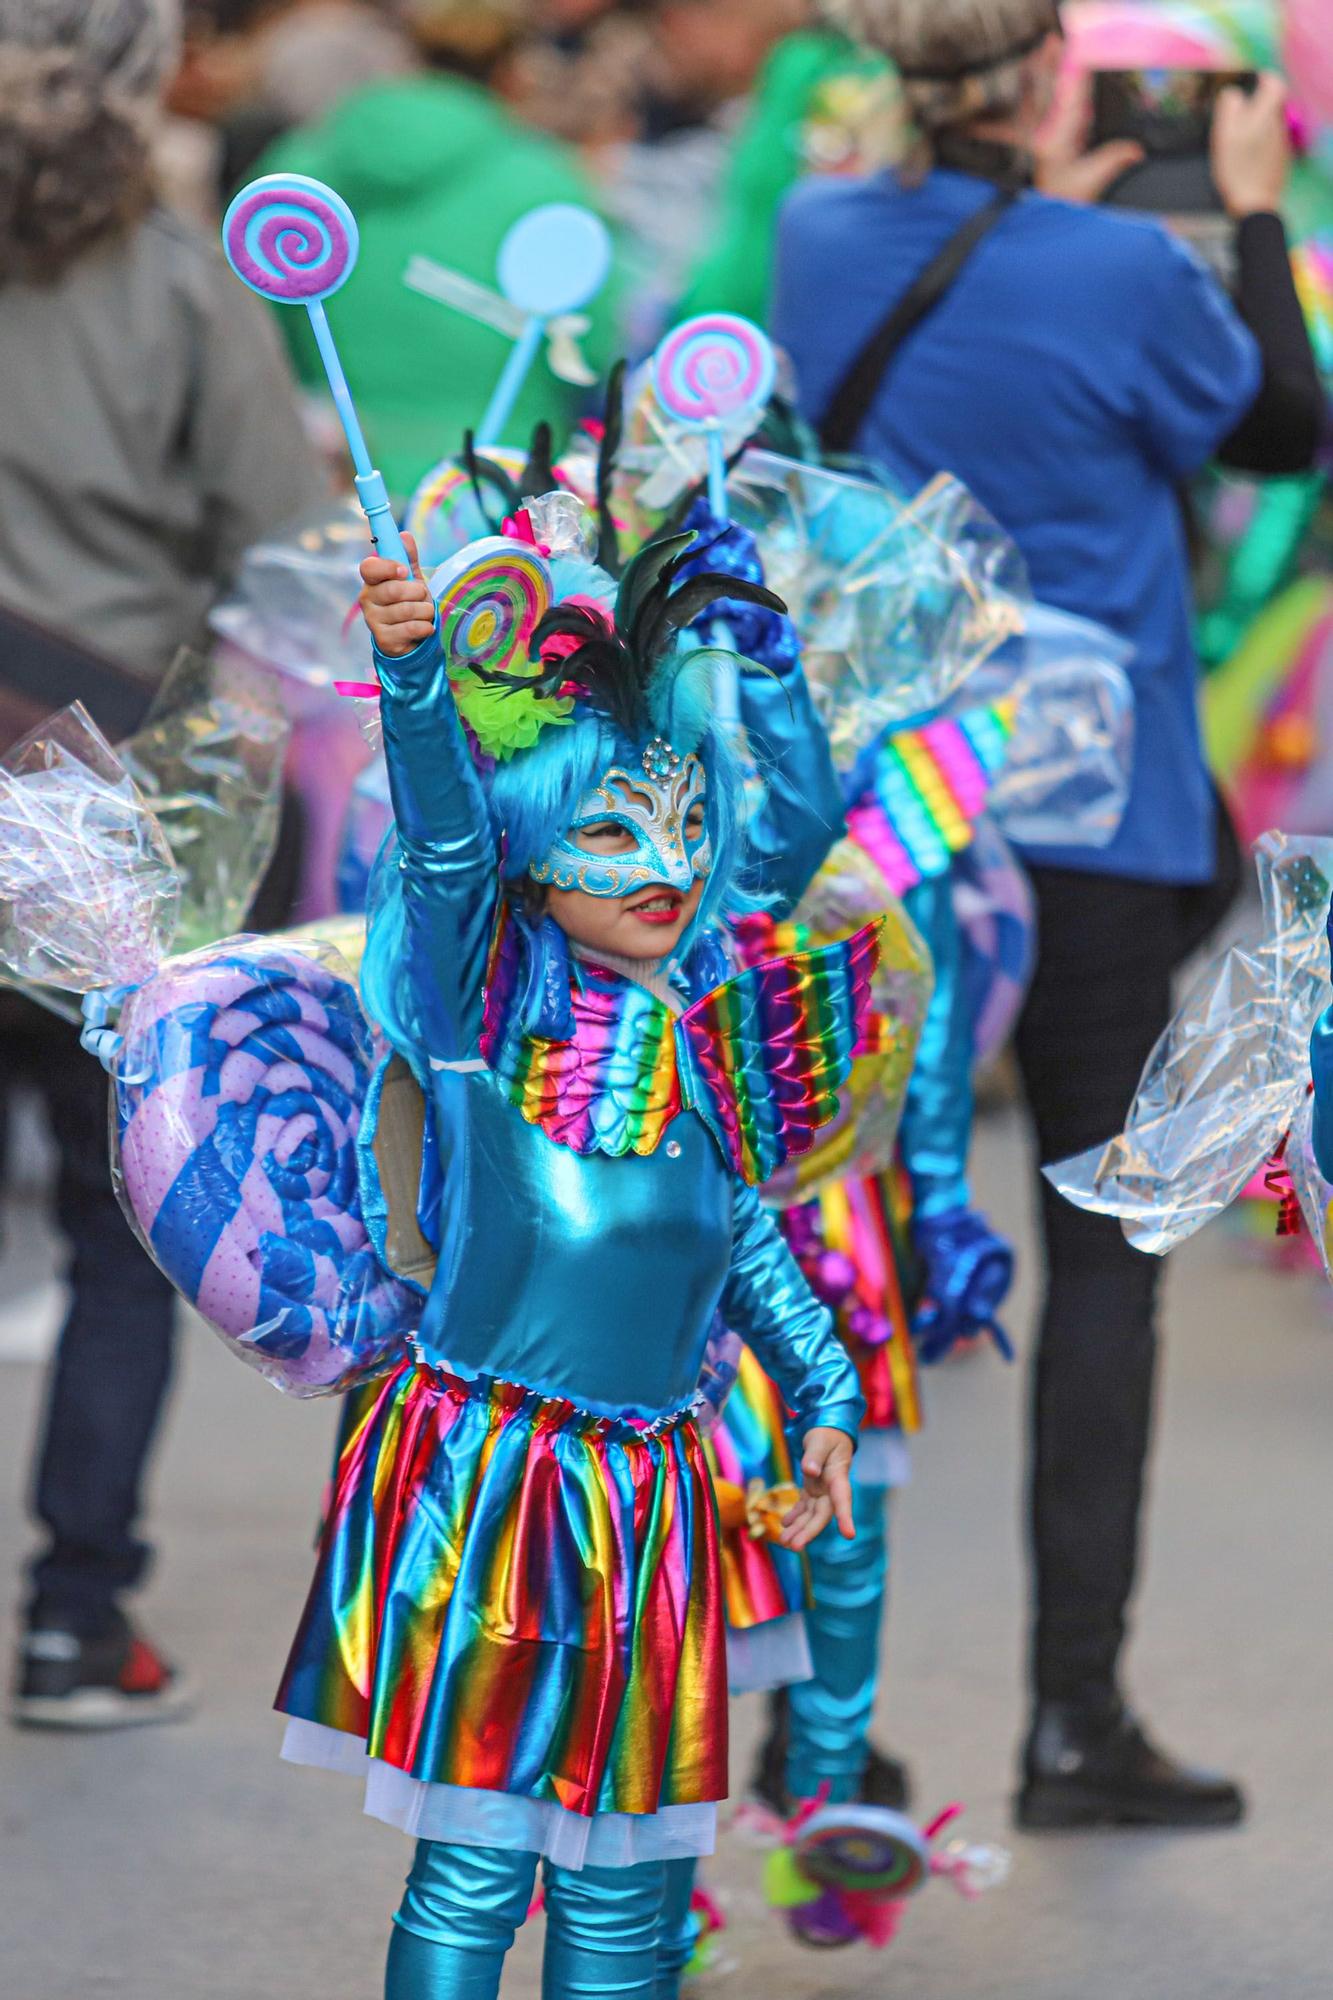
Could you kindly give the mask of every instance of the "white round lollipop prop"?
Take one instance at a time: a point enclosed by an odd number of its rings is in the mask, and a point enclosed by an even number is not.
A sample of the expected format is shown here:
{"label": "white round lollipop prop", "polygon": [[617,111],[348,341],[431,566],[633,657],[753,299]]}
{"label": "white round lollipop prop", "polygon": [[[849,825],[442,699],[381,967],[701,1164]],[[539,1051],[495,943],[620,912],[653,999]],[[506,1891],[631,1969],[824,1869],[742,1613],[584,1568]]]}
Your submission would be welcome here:
{"label": "white round lollipop prop", "polygon": [[753,323],[735,314],[709,313],[687,320],[666,335],[654,353],[652,368],[654,390],[663,412],[685,427],[706,431],[709,451],[709,498],[711,511],[718,519],[727,519],[723,430],[725,420],[748,408],[761,409],[771,395],[776,373],[775,356],[767,336]]}
{"label": "white round lollipop prop", "polygon": [[[314,178],[295,173],[261,176],[241,190],[229,205],[222,223],[222,243],[232,269],[251,290],[276,303],[305,306],[354,465],[357,492],[378,552],[391,561],[409,563],[382,475],[373,467],[322,301],[343,285],[356,264],[360,238],[353,212],[334,190]],[[335,682],[339,693],[374,696],[380,692],[377,683]]]}
{"label": "white round lollipop prop", "polygon": [[587,304],[604,285],[611,266],[612,246],[608,230],[597,215],[575,204],[553,203],[529,211],[505,234],[497,258],[497,278],[504,297],[527,317],[485,411],[477,435],[478,445],[489,446],[499,442],[550,322]]}

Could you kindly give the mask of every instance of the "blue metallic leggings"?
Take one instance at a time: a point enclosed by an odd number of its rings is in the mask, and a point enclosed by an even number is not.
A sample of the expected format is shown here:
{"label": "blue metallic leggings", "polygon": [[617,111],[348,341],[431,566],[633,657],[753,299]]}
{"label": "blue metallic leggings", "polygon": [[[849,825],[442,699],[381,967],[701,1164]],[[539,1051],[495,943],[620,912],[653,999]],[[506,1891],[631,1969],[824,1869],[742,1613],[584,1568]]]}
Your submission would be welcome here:
{"label": "blue metallic leggings", "polygon": [[[505,1956],[525,1918],[533,1894],[537,1857],[526,1852],[420,1841],[395,1924],[386,1969],[385,2000],[497,2000]],[[682,1872],[687,1913],[693,1862],[574,1870],[545,1865],[546,1939],[542,1986],[543,2000],[675,2000],[680,1968],[689,1954],[678,1913],[675,1936],[662,1958],[676,1961],[674,1970],[658,1961],[669,1876],[673,1909],[679,1912]]]}
{"label": "blue metallic leggings", "polygon": [[879,1643],[888,1571],[888,1489],[852,1483],[856,1539],[847,1542],[832,1523],[808,1549],[814,1604],[806,1615],[815,1678],[789,1688],[790,1728],[787,1773],[788,1788],[795,1799],[808,1799],[827,1783],[831,1803],[844,1803],[857,1798],[867,1757],[879,1664]]}

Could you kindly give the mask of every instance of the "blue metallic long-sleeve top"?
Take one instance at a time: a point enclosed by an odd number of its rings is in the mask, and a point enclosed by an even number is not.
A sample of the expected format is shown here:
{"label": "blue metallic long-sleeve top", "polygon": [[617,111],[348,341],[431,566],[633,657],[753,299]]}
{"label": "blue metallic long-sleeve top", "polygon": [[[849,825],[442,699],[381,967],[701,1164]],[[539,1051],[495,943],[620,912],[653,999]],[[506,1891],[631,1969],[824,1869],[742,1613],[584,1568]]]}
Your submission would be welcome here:
{"label": "blue metallic long-sleeve top", "polygon": [[409,976],[425,1045],[442,1180],[438,1264],[419,1333],[424,1351],[462,1372],[490,1373],[602,1413],[651,1418],[686,1405],[694,1393],[715,1311],[753,1346],[805,1429],[818,1422],[856,1433],[862,1406],[854,1371],[755,1191],[736,1180],[700,1117],[690,1113],[673,1121],[670,1140],[648,1155],[579,1154],[551,1140],[507,1104],[479,1055],[486,967],[499,893],[498,859],[484,797],[455,712],[438,640],[433,638],[404,658],[379,657],[385,750],[399,839]]}

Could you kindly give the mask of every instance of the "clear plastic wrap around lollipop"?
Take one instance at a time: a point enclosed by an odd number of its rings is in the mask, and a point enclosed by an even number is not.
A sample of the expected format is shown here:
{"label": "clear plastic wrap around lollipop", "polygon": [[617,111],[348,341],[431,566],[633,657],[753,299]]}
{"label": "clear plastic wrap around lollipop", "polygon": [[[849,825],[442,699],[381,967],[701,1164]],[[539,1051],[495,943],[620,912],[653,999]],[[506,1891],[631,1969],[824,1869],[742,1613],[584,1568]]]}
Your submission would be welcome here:
{"label": "clear plastic wrap around lollipop", "polygon": [[291,730],[271,683],[257,673],[186,652],[174,664],[142,729],[117,752],[164,832],[182,887],[173,946],[179,951],[190,951],[241,928],[276,847],[281,809],[283,765]]}
{"label": "clear plastic wrap around lollipop", "polygon": [[311,688],[331,691],[335,681],[368,681],[374,677],[370,635],[359,613],[360,562],[371,550],[364,515],[354,501],[347,499],[286,534],[254,545],[244,555],[233,591],[211,613],[212,628],[258,663]]}
{"label": "clear plastic wrap around lollipop", "polygon": [[1226,1209],[1279,1146],[1305,1102],[1310,1077],[1309,1042],[1316,1019],[1331,999],[1325,926],[1333,887],[1333,840],[1269,832],[1255,845],[1264,924],[1258,940],[1233,945],[1199,976],[1151,1055],[1122,1132],[1103,1146],[1045,1169],[1047,1179],[1075,1205],[1119,1218],[1130,1243],[1145,1251],[1161,1255]]}
{"label": "clear plastic wrap around lollipop", "polygon": [[1023,629],[1030,591],[1018,548],[957,479],[941,475],[910,500],[867,478],[754,450],[746,452],[727,483],[733,519],[755,533],[767,583],[785,600],[802,641],[805,669],[836,759],[845,769],[884,728],[939,708],[997,647]]}
{"label": "clear plastic wrap around lollipop", "polygon": [[0,779],[0,967],[86,993],[85,1009],[111,1047],[118,1192],[132,1225],[163,1271],[232,1349],[290,1394],[313,1395],[350,1386],[392,1364],[419,1316],[419,1294],[378,1262],[362,1208],[358,1134],[376,1057],[353,983],[337,954],[318,943],[239,937],[166,961],[180,889],[164,834],[126,772],[84,714],[64,711],[10,755]]}
{"label": "clear plastic wrap around lollipop", "polygon": [[181,883],[160,825],[87,712],[77,704],[50,717],[12,748],[0,765],[0,965],[14,978],[80,993],[96,986],[132,983],[151,975],[175,934]]}
{"label": "clear plastic wrap around lollipop", "polygon": [[1135,702],[1127,670],[1133,647],[1101,625],[1037,602],[1026,609],[1024,630],[979,667],[953,700],[959,710],[1011,696],[1015,702],[1011,737],[987,804],[1008,839],[1024,846],[1104,846],[1116,835],[1128,801],[1133,768]]}

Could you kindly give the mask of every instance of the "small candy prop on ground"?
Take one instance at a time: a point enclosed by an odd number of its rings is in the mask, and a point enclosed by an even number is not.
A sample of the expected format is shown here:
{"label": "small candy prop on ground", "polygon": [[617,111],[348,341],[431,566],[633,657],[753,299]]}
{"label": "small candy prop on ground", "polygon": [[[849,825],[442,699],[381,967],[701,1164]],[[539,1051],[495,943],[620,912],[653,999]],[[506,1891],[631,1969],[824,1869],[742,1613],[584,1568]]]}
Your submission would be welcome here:
{"label": "small candy prop on ground", "polygon": [[953,1840],[940,1849],[933,1844],[963,1809],[953,1804],[923,1829],[901,1813],[886,1808],[860,1805],[828,1806],[815,1801],[803,1806],[783,1833],[783,1842],[768,1858],[765,1883],[769,1904],[784,1912],[793,1935],[806,1945],[832,1949],[862,1941],[880,1949],[896,1937],[907,1901],[936,1876],[947,1878],[968,1901],[1006,1879],[1010,1857],[1002,1848]]}
{"label": "small candy prop on ground", "polygon": [[[382,475],[373,467],[322,301],[345,284],[357,261],[359,237],[353,212],[335,191],[317,180],[297,173],[264,176],[248,184],[232,201],[223,219],[222,240],[231,267],[249,288],[273,302],[306,307],[354,465],[356,489],[378,552],[390,561],[408,563]],[[336,683],[339,693],[376,697],[377,683]]]}
{"label": "small candy prop on ground", "polygon": [[50,719],[0,765],[0,966],[14,977],[38,979],[84,996],[85,1042],[111,1072],[115,1092],[118,1193],[132,1226],[158,1264],[232,1349],[290,1394],[312,1395],[350,1386],[389,1364],[417,1317],[418,1297],[379,1265],[360,1202],[358,1139],[362,1107],[372,1086],[375,1051],[349,975],[335,952],[312,944],[300,950],[278,938],[232,938],[179,958],[165,959],[176,925],[180,882],[160,826],[85,713],[76,708]]}
{"label": "small candy prop on ground", "polygon": [[654,391],[664,413],[679,424],[706,433],[709,453],[709,506],[716,519],[729,519],[723,434],[725,421],[746,410],[761,411],[773,392],[776,368],[772,345],[758,327],[737,315],[713,313],[690,319],[668,333],[655,352],[652,365]]}
{"label": "small candy prop on ground", "polygon": [[579,352],[578,339],[589,323],[579,313],[604,286],[613,260],[610,233],[596,214],[573,203],[552,203],[534,209],[514,224],[503,239],[497,259],[498,293],[424,256],[412,258],[403,277],[407,287],[493,327],[516,342],[477,432],[477,444],[489,448],[501,437],[544,338],[549,341],[549,363],[557,378],[590,388],[597,379]]}

